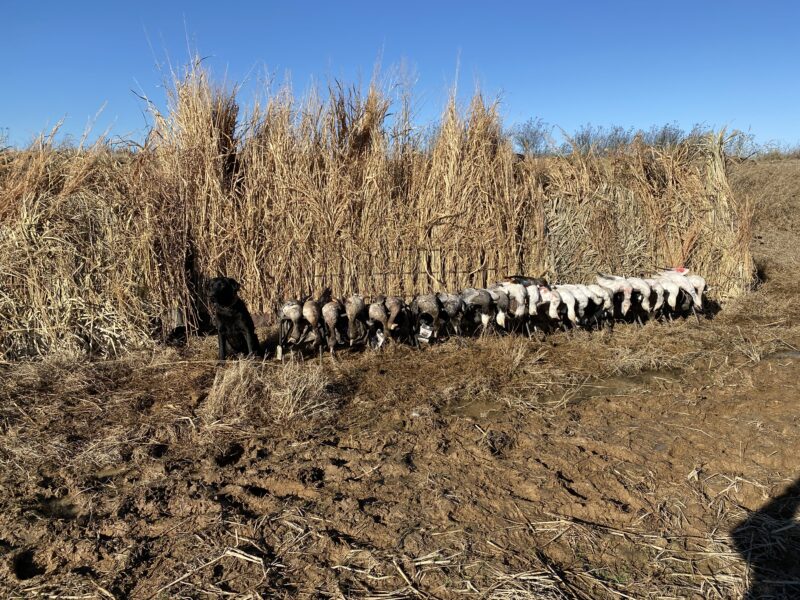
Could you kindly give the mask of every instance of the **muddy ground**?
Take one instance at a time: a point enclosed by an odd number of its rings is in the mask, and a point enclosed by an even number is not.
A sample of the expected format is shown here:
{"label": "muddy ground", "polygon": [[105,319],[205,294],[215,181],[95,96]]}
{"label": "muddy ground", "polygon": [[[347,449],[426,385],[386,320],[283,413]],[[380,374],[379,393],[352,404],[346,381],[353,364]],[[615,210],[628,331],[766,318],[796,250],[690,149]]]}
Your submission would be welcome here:
{"label": "muddy ground", "polygon": [[162,597],[477,598],[676,598],[800,597],[800,324],[800,243],[800,161],[740,165],[734,175],[737,192],[760,198],[753,249],[763,282],[751,295],[729,304],[713,319],[617,327],[613,332],[556,334],[541,342],[512,337],[451,342],[419,351],[403,348],[288,364],[239,362],[219,368],[214,361],[214,339],[198,340],[182,351],[165,349],[116,361],[93,363],[67,357],[0,367],[0,592],[1,597],[141,598]]}

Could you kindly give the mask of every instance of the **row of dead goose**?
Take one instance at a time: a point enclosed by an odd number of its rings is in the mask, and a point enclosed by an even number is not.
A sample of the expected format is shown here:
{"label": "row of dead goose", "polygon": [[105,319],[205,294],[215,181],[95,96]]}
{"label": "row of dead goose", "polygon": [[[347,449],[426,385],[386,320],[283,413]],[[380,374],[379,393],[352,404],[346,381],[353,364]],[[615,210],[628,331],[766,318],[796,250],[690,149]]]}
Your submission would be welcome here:
{"label": "row of dead goose", "polygon": [[338,347],[381,346],[390,341],[414,345],[427,344],[452,336],[475,336],[490,332],[518,332],[530,336],[545,334],[556,329],[582,328],[597,329],[622,321],[642,323],[646,320],[681,317],[702,312],[706,280],[684,268],[660,270],[649,278],[598,274],[594,284],[549,283],[541,278],[514,275],[486,288],[466,288],[457,293],[442,292],[417,295],[408,302],[399,296],[376,296],[368,300],[360,294],[335,299],[328,289],[317,299],[288,300],[279,308],[279,356],[287,349],[310,346],[321,352],[326,349],[333,354]]}

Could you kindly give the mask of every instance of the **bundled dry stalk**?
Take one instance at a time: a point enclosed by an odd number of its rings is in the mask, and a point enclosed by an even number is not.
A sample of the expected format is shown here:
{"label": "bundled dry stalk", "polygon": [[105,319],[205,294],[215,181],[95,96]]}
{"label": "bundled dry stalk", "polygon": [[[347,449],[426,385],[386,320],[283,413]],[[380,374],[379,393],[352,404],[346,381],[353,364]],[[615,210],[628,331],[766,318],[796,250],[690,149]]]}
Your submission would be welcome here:
{"label": "bundled dry stalk", "polygon": [[215,87],[197,63],[173,84],[166,114],[154,113],[154,126],[143,149],[119,152],[103,141],[83,150],[57,148],[50,135],[22,151],[6,150],[0,159],[0,346],[8,359],[64,349],[109,356],[148,342],[156,331],[169,326],[174,309],[185,309],[192,324],[203,315],[200,287],[205,279],[223,273],[243,281],[243,295],[254,311],[271,313],[280,298],[332,287],[337,293],[411,293],[484,284],[511,272],[544,273],[556,280],[588,281],[598,269],[633,275],[662,266],[686,265],[707,277],[718,300],[725,301],[749,288],[754,267],[749,251],[752,205],[733,199],[726,177],[723,135],[659,150],[636,142],[611,156],[585,154],[519,159],[503,129],[496,107],[477,95],[464,113],[451,100],[436,131],[428,137],[414,131],[406,103],[389,124],[390,99],[374,84],[364,93],[335,84],[324,99],[314,94],[300,102],[285,88],[240,120],[235,92]]}

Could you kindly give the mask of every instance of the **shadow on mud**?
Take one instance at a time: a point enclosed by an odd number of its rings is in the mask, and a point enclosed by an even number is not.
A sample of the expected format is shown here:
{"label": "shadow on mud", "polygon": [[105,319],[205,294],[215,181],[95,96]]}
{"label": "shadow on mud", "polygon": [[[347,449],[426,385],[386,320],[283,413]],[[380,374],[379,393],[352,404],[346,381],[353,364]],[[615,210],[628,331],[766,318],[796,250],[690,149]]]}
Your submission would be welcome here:
{"label": "shadow on mud", "polygon": [[800,598],[800,523],[797,519],[800,506],[800,478],[779,496],[773,499],[757,511],[753,512],[733,529],[732,536],[736,548],[750,568],[750,586],[744,598],[747,600]]}

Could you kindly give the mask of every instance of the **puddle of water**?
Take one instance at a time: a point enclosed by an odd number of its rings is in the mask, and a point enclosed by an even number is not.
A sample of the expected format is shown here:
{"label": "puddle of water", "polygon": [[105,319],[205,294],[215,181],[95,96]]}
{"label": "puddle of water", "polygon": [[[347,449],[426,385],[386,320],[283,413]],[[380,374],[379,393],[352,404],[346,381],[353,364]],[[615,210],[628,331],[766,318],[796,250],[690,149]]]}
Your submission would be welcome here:
{"label": "puddle of water", "polygon": [[578,385],[557,394],[553,394],[543,399],[545,403],[557,403],[567,401],[573,404],[598,397],[619,397],[645,393],[653,391],[660,391],[681,381],[680,370],[664,370],[662,371],[648,371],[630,376],[617,376],[595,381],[588,382],[582,385]]}
{"label": "puddle of water", "polygon": [[130,470],[129,466],[125,465],[123,466],[110,466],[105,468],[99,469],[92,474],[95,479],[108,479],[127,474]]}
{"label": "puddle of water", "polygon": [[790,350],[785,351],[780,351],[769,354],[765,358],[769,360],[780,360],[791,359],[795,360],[800,359],[800,351]]}
{"label": "puddle of water", "polygon": [[79,509],[72,499],[68,497],[62,498],[51,498],[43,499],[38,503],[37,510],[43,515],[50,518],[61,519],[75,519],[79,514]]}
{"label": "puddle of water", "polygon": [[[567,402],[574,404],[597,397],[618,397],[663,390],[683,380],[680,370],[661,370],[644,372],[630,376],[617,376],[573,386],[564,391],[539,397],[542,405],[549,405]],[[502,413],[508,411],[508,405],[504,400],[482,397],[469,402],[447,407],[443,411],[445,415],[476,419],[496,418]]]}
{"label": "puddle of water", "polygon": [[484,419],[492,415],[492,413],[500,413],[508,408],[506,402],[488,398],[481,398],[467,403],[451,407],[447,414],[462,417],[476,419]]}

